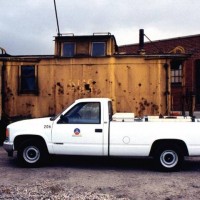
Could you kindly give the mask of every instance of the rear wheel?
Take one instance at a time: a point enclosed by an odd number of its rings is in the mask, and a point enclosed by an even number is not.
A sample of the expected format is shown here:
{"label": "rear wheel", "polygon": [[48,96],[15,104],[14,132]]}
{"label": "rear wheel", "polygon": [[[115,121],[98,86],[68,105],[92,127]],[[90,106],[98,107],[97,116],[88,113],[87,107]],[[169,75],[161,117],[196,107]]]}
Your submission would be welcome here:
{"label": "rear wheel", "polygon": [[155,157],[156,164],[159,168],[160,170],[165,171],[176,171],[180,170],[184,157],[181,152],[179,148],[175,145],[165,145],[161,146],[156,150]]}
{"label": "rear wheel", "polygon": [[36,167],[41,165],[44,161],[46,153],[47,152],[45,148],[41,143],[34,141],[30,141],[26,143],[25,143],[19,148],[17,156],[20,163],[21,164],[24,166],[29,167]]}

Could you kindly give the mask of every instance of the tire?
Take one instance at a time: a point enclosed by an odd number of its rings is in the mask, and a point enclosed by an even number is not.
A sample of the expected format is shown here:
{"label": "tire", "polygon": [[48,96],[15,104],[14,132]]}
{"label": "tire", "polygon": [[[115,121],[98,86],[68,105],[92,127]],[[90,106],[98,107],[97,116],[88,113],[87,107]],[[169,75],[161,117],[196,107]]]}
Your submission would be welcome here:
{"label": "tire", "polygon": [[184,157],[179,148],[175,145],[163,145],[162,147],[160,146],[156,151],[155,157],[156,165],[157,166],[159,170],[164,171],[170,172],[175,171],[179,171],[181,168],[184,158]]}
{"label": "tire", "polygon": [[30,141],[28,142],[23,144],[19,149],[17,155],[19,163],[23,166],[28,167],[37,167],[41,166],[42,163],[44,163],[45,155],[47,155],[46,150],[43,146],[43,145],[38,142],[34,141]]}

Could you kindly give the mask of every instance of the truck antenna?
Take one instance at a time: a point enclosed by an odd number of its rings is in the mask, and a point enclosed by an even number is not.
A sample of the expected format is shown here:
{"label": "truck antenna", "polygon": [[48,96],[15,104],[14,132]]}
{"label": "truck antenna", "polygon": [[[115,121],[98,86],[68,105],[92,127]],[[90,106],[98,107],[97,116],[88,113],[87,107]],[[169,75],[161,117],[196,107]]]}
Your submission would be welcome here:
{"label": "truck antenna", "polygon": [[61,36],[59,27],[59,23],[58,18],[56,4],[56,0],[54,0],[54,5],[56,18],[57,26],[58,33],[56,34],[59,36]]}

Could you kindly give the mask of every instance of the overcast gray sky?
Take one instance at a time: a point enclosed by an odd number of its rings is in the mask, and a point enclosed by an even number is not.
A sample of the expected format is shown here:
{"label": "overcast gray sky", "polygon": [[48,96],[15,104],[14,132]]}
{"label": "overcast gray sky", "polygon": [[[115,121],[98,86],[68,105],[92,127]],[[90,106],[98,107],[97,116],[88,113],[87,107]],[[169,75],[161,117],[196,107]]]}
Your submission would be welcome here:
{"label": "overcast gray sky", "polygon": [[[89,35],[95,32],[109,32],[115,35],[118,45],[138,43],[139,29],[143,28],[147,36],[152,40],[157,40],[189,35],[200,34],[200,11],[199,13],[200,4],[200,0],[56,0],[60,29],[60,33],[73,33],[76,35]],[[54,37],[57,33],[57,29],[54,8],[54,4],[53,0],[0,0],[0,46],[6,49],[7,53],[14,55],[45,54],[54,54]]]}

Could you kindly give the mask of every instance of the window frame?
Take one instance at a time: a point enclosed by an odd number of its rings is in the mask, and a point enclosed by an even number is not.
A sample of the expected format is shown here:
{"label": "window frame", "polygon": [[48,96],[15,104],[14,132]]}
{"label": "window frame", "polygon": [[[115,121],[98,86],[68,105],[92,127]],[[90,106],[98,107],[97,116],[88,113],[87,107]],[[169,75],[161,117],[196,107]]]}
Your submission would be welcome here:
{"label": "window frame", "polygon": [[[57,124],[101,124],[101,103],[99,102],[81,102],[77,104],[68,111],[63,115],[61,115],[59,120],[58,120]],[[85,105],[93,103],[94,104],[98,104],[99,113],[98,118],[98,122],[96,123],[90,123],[93,121],[87,121],[89,122],[85,121],[85,123],[82,119],[82,122],[77,120],[77,121],[72,121],[75,119],[77,118],[71,118],[72,120],[71,122],[69,122],[69,118],[70,116],[68,115],[77,114]],[[85,119],[88,120],[90,119]]]}
{"label": "window frame", "polygon": [[[62,43],[62,55],[61,53],[62,57],[74,57],[76,52],[76,46],[75,42],[66,42]],[[73,49],[72,50],[70,49],[70,51],[71,52],[69,52],[65,50],[64,51],[65,47],[64,49],[65,45],[71,45],[70,48],[71,48],[73,45]],[[65,54],[66,51],[67,54]]]}
{"label": "window frame", "polygon": [[[38,81],[38,65],[30,64],[26,64],[28,65],[21,65],[19,66],[18,79],[18,92],[19,96],[21,94],[32,94],[37,95],[39,94]],[[31,82],[27,80],[30,78],[34,78],[33,79],[34,84],[33,89],[29,89],[28,87],[26,88],[24,87],[22,81],[29,82]],[[28,75],[22,74],[23,72],[22,73],[23,68],[29,68],[27,67],[31,67],[35,68],[32,70],[34,70],[33,75]],[[23,79],[28,79],[26,80]]]}
{"label": "window frame", "polygon": [[183,64],[180,62],[178,62],[174,64],[172,62],[171,64],[170,71],[170,75],[171,81],[170,81],[172,86],[182,86],[183,80]]}
{"label": "window frame", "polygon": [[[102,57],[106,56],[106,42],[92,42],[91,55],[93,57]],[[95,45],[100,45],[98,44],[103,44],[104,45],[103,48],[103,54],[94,53],[96,52],[94,51],[99,51],[99,49],[94,49],[96,48]]]}

